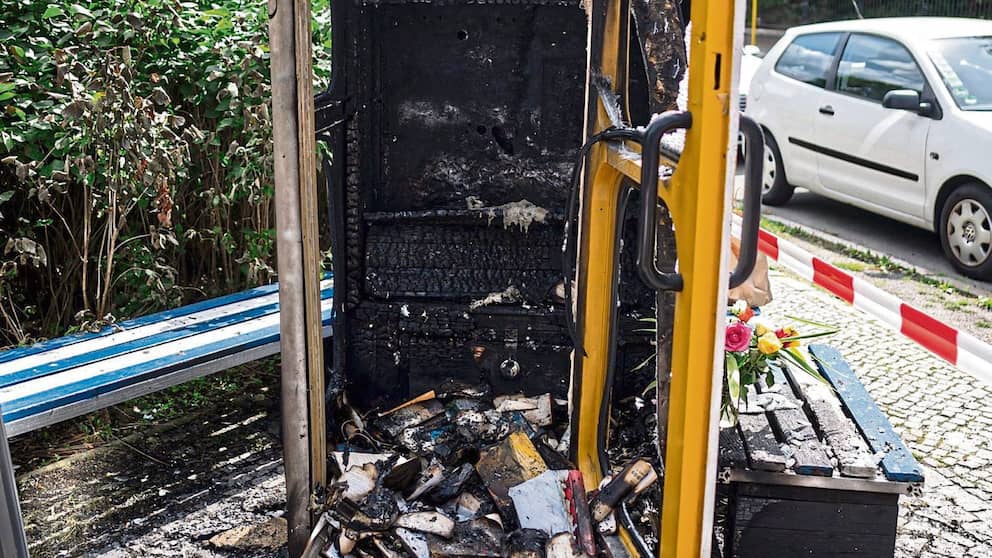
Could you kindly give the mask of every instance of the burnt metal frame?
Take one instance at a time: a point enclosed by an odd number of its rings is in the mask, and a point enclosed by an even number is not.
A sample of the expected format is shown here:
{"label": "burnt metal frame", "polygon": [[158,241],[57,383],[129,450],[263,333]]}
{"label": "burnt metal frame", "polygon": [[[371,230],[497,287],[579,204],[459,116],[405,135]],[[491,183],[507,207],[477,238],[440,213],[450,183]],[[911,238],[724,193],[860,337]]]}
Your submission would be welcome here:
{"label": "burnt metal frame", "polygon": [[[706,2],[692,5],[693,32],[688,104],[695,123],[687,135],[686,147],[669,187],[656,191],[672,212],[679,251],[679,271],[684,277],[683,290],[676,293],[669,413],[658,421],[668,420],[665,485],[660,550],[663,556],[696,556],[709,554],[713,494],[715,490],[717,433],[716,424],[722,364],[722,302],[726,294],[725,270],[728,250],[730,193],[726,186],[730,176],[729,155],[736,126],[730,117],[735,79],[734,29],[743,19],[742,6]],[[583,351],[576,354],[573,369],[573,453],[588,485],[599,481],[597,423],[602,394],[609,367],[611,330],[617,326],[611,318],[612,269],[616,266],[614,225],[618,209],[618,193],[625,176],[638,182],[647,171],[653,183],[656,169],[645,170],[618,145],[601,145],[593,149],[584,187],[579,259],[577,315]],[[592,3],[590,77],[626,87],[627,8],[622,0],[606,0]],[[615,125],[604,102],[596,95],[592,78],[587,89],[587,138]],[[621,539],[634,551],[630,533],[621,531]]]}

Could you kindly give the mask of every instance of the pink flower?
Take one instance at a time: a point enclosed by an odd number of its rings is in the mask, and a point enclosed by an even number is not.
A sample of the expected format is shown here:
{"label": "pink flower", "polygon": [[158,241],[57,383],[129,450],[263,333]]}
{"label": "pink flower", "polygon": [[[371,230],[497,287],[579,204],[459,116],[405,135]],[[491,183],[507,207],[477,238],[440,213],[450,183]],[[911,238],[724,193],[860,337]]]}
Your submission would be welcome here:
{"label": "pink flower", "polygon": [[727,351],[736,352],[745,351],[749,346],[752,335],[752,331],[748,326],[741,322],[736,322],[726,328],[725,342],[725,347]]}

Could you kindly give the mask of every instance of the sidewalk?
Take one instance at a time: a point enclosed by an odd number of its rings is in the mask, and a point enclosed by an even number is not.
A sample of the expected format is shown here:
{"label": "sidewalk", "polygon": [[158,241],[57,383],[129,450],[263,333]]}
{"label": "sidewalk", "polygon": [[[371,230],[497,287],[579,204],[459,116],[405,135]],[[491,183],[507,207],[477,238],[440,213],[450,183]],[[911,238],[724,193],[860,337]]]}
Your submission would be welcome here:
{"label": "sidewalk", "polygon": [[[164,432],[151,432],[127,443],[85,453],[21,476],[19,482],[33,557],[88,554],[109,557],[161,555],[216,557],[232,555],[208,542],[217,534],[236,526],[255,523],[281,515],[285,499],[273,392],[268,399],[251,401],[239,408],[220,409]],[[764,311],[776,318],[793,315],[839,326],[844,329],[826,341],[840,349],[925,468],[926,482],[923,498],[902,498],[897,557],[992,557],[992,479],[985,473],[992,467],[992,390],[842,301],[773,265],[771,278],[775,299]],[[271,556],[272,550],[254,555]]]}
{"label": "sidewalk", "polygon": [[924,467],[926,480],[923,498],[902,498],[897,557],[992,557],[992,480],[987,473],[992,464],[992,390],[876,320],[777,266],[773,266],[771,276],[774,299],[764,310],[779,319],[791,315],[842,327],[841,331],[824,341],[841,350],[871,394]]}

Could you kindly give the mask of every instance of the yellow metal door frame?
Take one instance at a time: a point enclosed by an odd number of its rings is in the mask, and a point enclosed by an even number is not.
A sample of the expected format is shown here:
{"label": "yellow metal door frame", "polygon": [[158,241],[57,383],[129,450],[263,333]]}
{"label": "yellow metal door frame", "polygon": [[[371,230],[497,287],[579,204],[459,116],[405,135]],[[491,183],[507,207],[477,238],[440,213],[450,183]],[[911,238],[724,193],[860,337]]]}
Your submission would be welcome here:
{"label": "yellow metal door frame", "polygon": [[[693,125],[687,134],[684,151],[670,183],[658,190],[674,220],[679,270],[685,287],[676,294],[660,549],[663,558],[709,555],[714,489],[718,407],[723,359],[723,322],[727,289],[731,190],[727,186],[733,176],[728,156],[737,125],[729,116],[735,113],[736,43],[744,11],[729,2],[693,2],[688,110],[693,114]],[[617,147],[601,144],[591,150],[583,188],[577,278],[576,312],[583,351],[574,358],[575,458],[590,489],[602,479],[598,425],[609,364],[613,328],[615,223],[618,212],[618,195],[624,176],[640,180],[639,164],[619,155]],[[624,92],[627,48],[627,3],[620,0],[592,2],[590,40],[590,76],[601,76]],[[588,111],[586,131],[588,137],[614,124],[590,80],[586,98],[597,105]],[[621,538],[633,552],[630,535],[621,531]]]}

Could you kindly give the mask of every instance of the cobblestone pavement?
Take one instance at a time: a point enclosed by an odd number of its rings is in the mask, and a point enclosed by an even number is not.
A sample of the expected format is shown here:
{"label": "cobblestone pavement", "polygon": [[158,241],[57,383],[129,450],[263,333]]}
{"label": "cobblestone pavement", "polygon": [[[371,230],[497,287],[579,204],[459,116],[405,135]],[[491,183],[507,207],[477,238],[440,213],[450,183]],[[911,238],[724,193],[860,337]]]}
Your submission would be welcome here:
{"label": "cobblestone pavement", "polygon": [[778,319],[791,315],[835,325],[844,329],[825,341],[839,349],[920,462],[924,465],[926,481],[922,498],[902,498],[896,557],[992,558],[992,392],[992,386],[980,382],[874,319],[826,292],[779,268],[773,268],[771,275],[774,299],[764,310]]}

